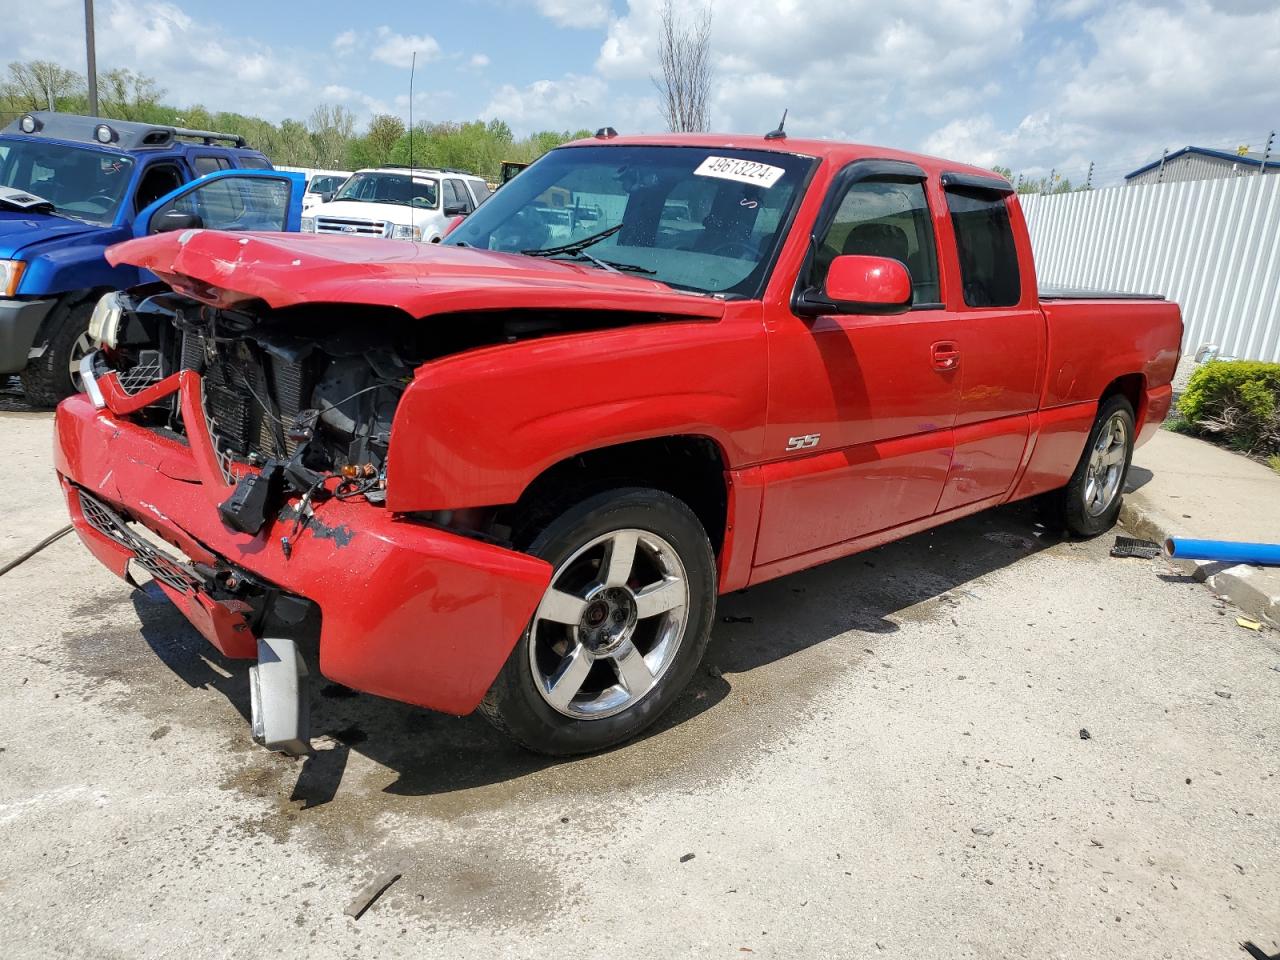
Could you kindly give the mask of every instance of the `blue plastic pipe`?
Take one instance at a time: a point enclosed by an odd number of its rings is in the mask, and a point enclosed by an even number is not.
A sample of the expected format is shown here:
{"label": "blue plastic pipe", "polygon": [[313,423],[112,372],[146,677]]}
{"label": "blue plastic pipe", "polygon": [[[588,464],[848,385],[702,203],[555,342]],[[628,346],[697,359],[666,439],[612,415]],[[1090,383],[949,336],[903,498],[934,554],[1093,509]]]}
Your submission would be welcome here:
{"label": "blue plastic pipe", "polygon": [[1171,557],[1182,559],[1195,559],[1233,563],[1243,563],[1270,566],[1280,566],[1280,544],[1270,544],[1178,538],[1168,538],[1165,543],[1166,552]]}

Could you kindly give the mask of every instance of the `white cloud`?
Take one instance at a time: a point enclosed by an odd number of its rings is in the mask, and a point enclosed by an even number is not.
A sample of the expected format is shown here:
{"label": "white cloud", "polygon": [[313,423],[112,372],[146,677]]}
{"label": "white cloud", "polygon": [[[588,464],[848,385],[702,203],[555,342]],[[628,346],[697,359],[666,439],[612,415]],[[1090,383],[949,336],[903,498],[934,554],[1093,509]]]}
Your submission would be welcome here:
{"label": "white cloud", "polygon": [[408,68],[416,51],[418,63],[434,60],[442,53],[438,42],[429,35],[403,35],[395,32],[386,26],[380,26],[376,32],[376,43],[370,54],[372,58],[392,66]]}
{"label": "white cloud", "polygon": [[[889,6],[877,0],[714,0],[710,42],[716,76],[711,120],[717,128],[750,132],[771,129],[784,108],[790,108],[789,130],[796,133],[843,138],[876,131],[895,134],[901,144],[901,127],[921,112],[938,111],[937,99],[945,93],[952,110],[976,103],[990,83],[992,68],[1014,56],[1032,17],[1032,0],[903,0]],[[602,76],[619,81],[645,81],[656,72],[661,0],[631,0],[626,15],[612,20],[595,65]],[[688,16],[696,14],[697,6],[676,7]]]}
{"label": "white cloud", "polygon": [[486,54],[480,53],[476,53],[471,56],[469,60],[469,65],[474,68],[481,69],[490,65],[490,59]]}
{"label": "white cloud", "polygon": [[596,28],[602,26],[608,21],[611,11],[609,0],[536,0],[536,6],[540,13],[562,27],[573,28]]}
{"label": "white cloud", "polygon": [[340,55],[344,55],[353,51],[357,44],[359,38],[356,30],[347,30],[338,34],[333,40],[331,44],[332,49]]}
{"label": "white cloud", "polygon": [[614,104],[608,100],[608,87],[600,77],[569,74],[558,80],[539,80],[522,87],[506,84],[498,88],[480,115],[482,119],[503,119],[519,133],[548,129],[556,130],[594,128],[610,122],[617,126],[616,119],[609,116]]}

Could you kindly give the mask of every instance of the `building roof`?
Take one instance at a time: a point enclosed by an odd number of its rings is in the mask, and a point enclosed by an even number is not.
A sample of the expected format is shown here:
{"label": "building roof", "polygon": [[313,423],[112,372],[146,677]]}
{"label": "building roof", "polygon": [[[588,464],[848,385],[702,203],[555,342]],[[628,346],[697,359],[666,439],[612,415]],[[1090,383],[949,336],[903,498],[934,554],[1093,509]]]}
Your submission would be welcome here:
{"label": "building roof", "polygon": [[[1162,162],[1166,163],[1184,155],[1194,154],[1251,166],[1261,166],[1265,158],[1264,153],[1252,151],[1243,154],[1189,145],[1165,156]],[[1125,175],[1124,179],[1131,179],[1160,166],[1162,160],[1155,160]],[[1274,157],[1266,162],[1272,166],[1280,162],[1280,158]]]}

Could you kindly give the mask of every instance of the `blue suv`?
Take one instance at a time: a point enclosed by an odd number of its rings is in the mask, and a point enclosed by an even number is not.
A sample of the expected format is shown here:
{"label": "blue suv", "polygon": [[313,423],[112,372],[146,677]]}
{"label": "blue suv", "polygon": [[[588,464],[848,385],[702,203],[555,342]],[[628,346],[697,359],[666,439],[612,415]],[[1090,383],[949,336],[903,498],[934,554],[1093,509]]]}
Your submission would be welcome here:
{"label": "blue suv", "polygon": [[18,118],[0,133],[0,377],[20,372],[29,403],[50,407],[79,389],[79,362],[91,346],[87,331],[92,310],[102,294],[153,280],[151,273],[128,265],[112,267],[103,256],[107,246],[136,236],[176,229],[299,230],[303,176],[274,170],[267,158],[237,135],[36,111]]}

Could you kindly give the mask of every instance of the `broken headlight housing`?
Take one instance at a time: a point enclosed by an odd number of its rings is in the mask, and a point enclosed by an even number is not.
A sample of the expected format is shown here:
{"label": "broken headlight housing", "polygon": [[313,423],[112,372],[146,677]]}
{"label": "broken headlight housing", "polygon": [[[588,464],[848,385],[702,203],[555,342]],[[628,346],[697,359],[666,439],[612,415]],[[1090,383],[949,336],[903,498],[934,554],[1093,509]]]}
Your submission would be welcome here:
{"label": "broken headlight housing", "polygon": [[94,309],[89,322],[88,333],[91,340],[98,345],[114,348],[118,345],[120,324],[123,314],[123,306],[117,292],[110,292],[100,298]]}

